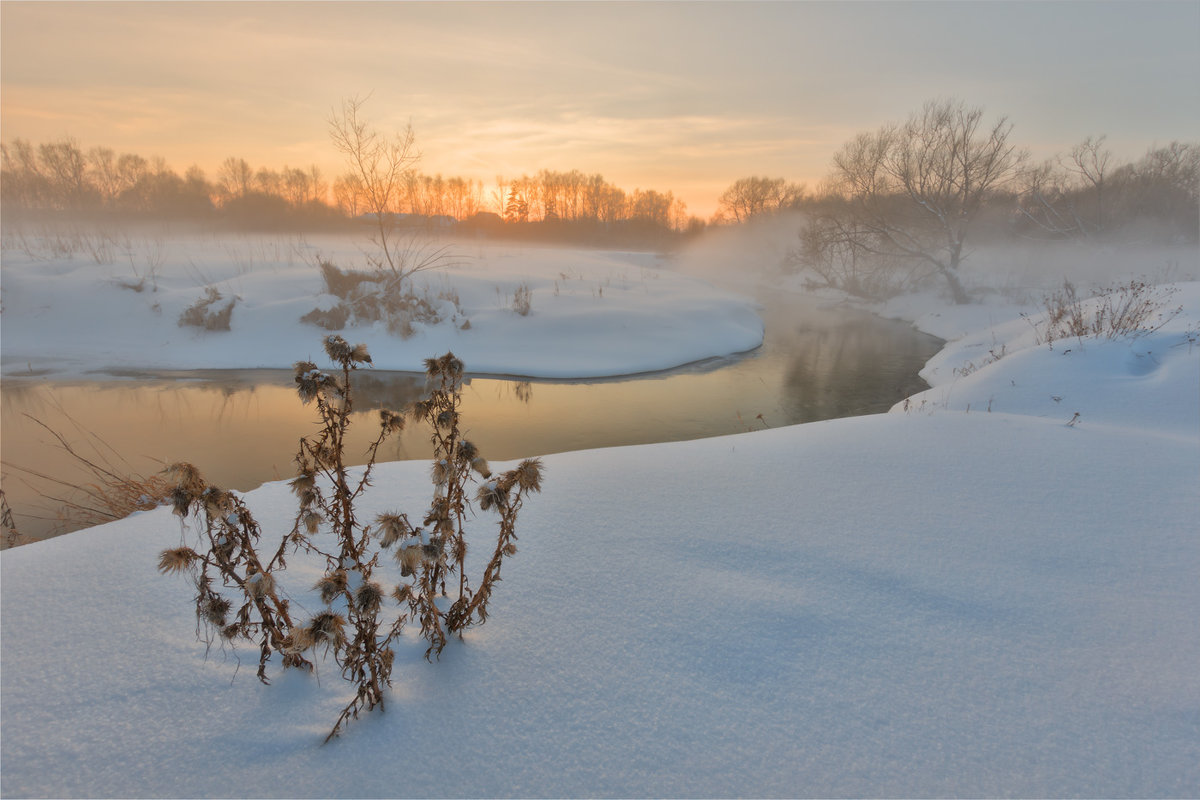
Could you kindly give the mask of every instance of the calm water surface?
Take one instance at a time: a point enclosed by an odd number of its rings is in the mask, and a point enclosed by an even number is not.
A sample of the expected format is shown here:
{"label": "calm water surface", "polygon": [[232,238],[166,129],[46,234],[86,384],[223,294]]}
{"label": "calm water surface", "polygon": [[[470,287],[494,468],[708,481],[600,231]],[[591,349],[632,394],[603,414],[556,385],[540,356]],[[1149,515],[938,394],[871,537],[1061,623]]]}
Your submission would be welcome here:
{"label": "calm water surface", "polygon": [[[741,356],[712,360],[665,372],[602,380],[556,381],[497,376],[467,376],[462,413],[471,438],[491,462],[571,450],[692,439],[882,411],[927,386],[916,374],[943,343],[906,325],[842,308],[820,308],[806,299],[786,296],[765,301],[766,340],[761,348]],[[50,534],[56,526],[34,516],[56,517],[58,507],[45,496],[70,493],[51,479],[80,484],[90,479],[32,417],[47,423],[87,456],[146,475],[176,461],[191,461],[214,483],[245,491],[269,480],[292,477],[298,439],[316,429],[314,408],[298,402],[291,370],[233,370],[144,375],[97,375],[88,380],[52,380],[6,375],[1,385],[3,488],[22,534],[36,539]],[[424,377],[410,373],[363,371],[358,373],[356,428],[350,452],[361,453],[377,429],[371,410],[383,407],[399,409],[423,395]],[[415,425],[381,453],[384,460],[429,458],[428,433]]]}

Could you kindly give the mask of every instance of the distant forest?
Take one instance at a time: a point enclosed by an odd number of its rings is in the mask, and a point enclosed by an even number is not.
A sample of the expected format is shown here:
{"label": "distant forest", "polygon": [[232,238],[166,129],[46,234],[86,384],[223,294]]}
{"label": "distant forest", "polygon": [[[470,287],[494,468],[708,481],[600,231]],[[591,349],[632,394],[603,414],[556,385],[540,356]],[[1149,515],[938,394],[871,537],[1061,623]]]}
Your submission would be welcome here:
{"label": "distant forest", "polygon": [[[189,221],[242,230],[352,230],[365,218],[361,187],[353,174],[327,179],[317,167],[255,167],[238,157],[227,158],[212,177],[195,165],[181,175],[162,160],[96,147],[85,150],[70,138],[39,144],[17,139],[1,145],[0,210],[9,221],[66,217],[102,221]],[[595,173],[543,170],[533,176],[499,178],[491,188],[478,180],[408,172],[394,212],[397,224],[497,239],[531,239],[629,246],[664,246],[715,225],[744,224],[797,211],[810,218],[827,217],[855,201],[853,190],[832,178],[814,189],[779,178],[753,176],[736,180],[719,198],[719,211],[708,221],[688,214],[686,205],[669,191],[621,189]],[[986,195],[981,222],[987,236],[1047,239],[1127,236],[1178,243],[1200,242],[1200,143],[1176,142],[1152,148],[1136,161],[1118,162],[1104,146],[1104,137],[1088,137],[1068,153],[1039,164],[1023,162],[1007,183]]]}
{"label": "distant forest", "polygon": [[[227,158],[212,178],[195,165],[181,175],[161,160],[99,147],[85,150],[68,138],[37,145],[20,139],[1,145],[0,198],[3,214],[11,219],[67,216],[92,220],[175,221],[205,222],[241,230],[349,230],[367,214],[360,182],[352,173],[328,181],[317,167],[255,168],[242,158]],[[607,182],[602,175],[544,170],[533,176],[499,180],[489,192],[480,180],[407,172],[392,215],[398,224],[498,238],[530,238],[581,242],[659,244],[703,229],[705,222],[687,215],[685,204],[669,192],[637,189],[629,192]]]}

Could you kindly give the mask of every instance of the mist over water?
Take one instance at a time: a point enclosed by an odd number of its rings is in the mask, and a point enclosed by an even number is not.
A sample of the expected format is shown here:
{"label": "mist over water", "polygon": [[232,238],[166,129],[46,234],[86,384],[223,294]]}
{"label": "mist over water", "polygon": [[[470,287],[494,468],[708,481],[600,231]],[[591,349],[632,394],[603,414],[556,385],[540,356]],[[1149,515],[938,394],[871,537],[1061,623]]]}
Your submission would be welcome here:
{"label": "mist over water", "polygon": [[[885,411],[900,399],[927,387],[916,374],[942,343],[904,324],[791,296],[762,296],[767,335],[763,347],[744,355],[713,359],[664,372],[602,380],[576,381],[529,380],[496,376],[468,376],[463,389],[463,415],[469,436],[493,463],[562,451],[690,439],[759,430],[824,419]],[[314,430],[312,409],[298,402],[291,371],[237,370],[125,376],[69,383],[7,377],[0,387],[3,403],[3,454],[9,503],[19,515],[55,516],[54,505],[40,495],[67,493],[12,467],[39,472],[78,484],[89,478],[31,417],[40,419],[83,445],[84,450],[147,476],[176,461],[188,460],[219,485],[246,491],[265,481],[290,478],[298,439]],[[424,377],[416,374],[365,370],[356,374],[357,406],[348,453],[363,453],[376,430],[375,408],[400,409],[423,395]],[[382,452],[384,461],[428,458],[428,434],[414,425]],[[55,529],[53,521],[20,516],[17,521],[27,536],[42,537]]]}

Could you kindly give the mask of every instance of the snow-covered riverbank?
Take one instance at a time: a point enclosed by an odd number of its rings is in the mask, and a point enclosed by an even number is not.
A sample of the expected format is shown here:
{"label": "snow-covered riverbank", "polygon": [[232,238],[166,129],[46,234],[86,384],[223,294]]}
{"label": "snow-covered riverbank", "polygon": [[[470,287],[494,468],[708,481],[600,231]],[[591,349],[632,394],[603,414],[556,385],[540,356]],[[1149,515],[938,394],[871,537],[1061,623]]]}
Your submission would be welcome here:
{"label": "snow-covered riverbank", "polygon": [[[188,581],[155,572],[157,553],[180,541],[179,521],[165,509],[1,554],[4,796],[1190,796],[1200,784],[1200,656],[1200,536],[1200,284],[1189,283],[1170,298],[1184,310],[1156,333],[1135,339],[1037,342],[1036,319],[995,319],[996,308],[954,309],[959,336],[926,369],[932,388],[887,413],[690,442],[566,453],[546,457],[543,490],[521,512],[520,551],[505,568],[488,623],[428,664],[415,637],[398,654],[389,709],[355,722],[340,740],[318,746],[348,692],[329,661],[316,678],[279,672],[271,687],[254,679],[250,648],[208,654],[198,641]],[[419,515],[429,501],[426,462],[382,464],[360,517],[399,507]],[[288,528],[295,508],[286,483],[271,483],[246,496],[268,529]],[[290,569],[294,603],[315,610],[314,567],[298,557]],[[10,325],[5,273],[5,356]],[[917,321],[934,330],[945,317]]]}
{"label": "snow-covered riverbank", "polygon": [[[99,244],[79,233],[91,246],[68,259],[54,256],[31,243],[25,249],[4,252],[3,372],[66,374],[108,369],[290,368],[295,361],[319,356],[323,328],[300,321],[306,314],[335,307],[340,299],[328,293],[317,261],[327,260],[342,270],[367,270],[361,241],[347,237],[128,237],[110,245],[111,262],[99,263],[89,255]],[[710,357],[752,350],[762,342],[763,328],[752,301],[716,290],[706,282],[661,267],[656,255],[574,249],[486,246],[450,241],[415,248],[421,256],[442,253],[441,268],[413,275],[411,287],[441,318],[436,324],[415,323],[407,339],[389,332],[384,321],[358,326],[346,335],[369,345],[377,369],[423,371],[423,359],[453,350],[474,372],[552,378],[602,377],[665,369]],[[211,289],[220,297],[203,310],[215,314],[233,303],[227,330],[210,330],[179,322],[187,310],[207,300]],[[528,291],[523,315],[519,293]]]}

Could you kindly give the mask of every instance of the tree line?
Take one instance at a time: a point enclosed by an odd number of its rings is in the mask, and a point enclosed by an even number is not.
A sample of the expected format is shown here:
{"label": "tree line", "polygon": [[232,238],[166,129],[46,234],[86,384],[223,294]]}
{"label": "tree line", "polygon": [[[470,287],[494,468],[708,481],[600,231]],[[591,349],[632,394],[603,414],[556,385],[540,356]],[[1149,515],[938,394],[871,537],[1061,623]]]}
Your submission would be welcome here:
{"label": "tree line", "polygon": [[1068,239],[1123,240],[1196,245],[1200,240],[1200,142],[1175,142],[1150,148],[1140,159],[1121,163],[1105,145],[1105,136],[1088,136],[1068,152],[1038,163],[1014,142],[1007,117],[985,120],[983,109],[955,99],[930,101],[904,121],[859,134],[834,153],[832,171],[814,193],[780,178],[742,178],[721,195],[719,217],[742,224],[792,211],[798,217],[798,238],[789,258],[789,266],[808,275],[811,285],[832,287],[873,299],[883,299],[931,279],[940,280],[956,303],[969,300],[959,269],[969,255],[969,242]]}
{"label": "tree line", "polygon": [[498,176],[491,192],[479,179],[423,174],[411,168],[415,160],[403,164],[384,204],[374,203],[361,171],[352,169],[328,181],[318,167],[255,168],[243,158],[227,157],[211,178],[196,165],[180,175],[160,157],[147,158],[102,147],[84,149],[71,138],[36,145],[20,138],[0,145],[0,198],[4,213],[40,212],[119,216],[140,219],[219,220],[250,228],[309,227],[341,227],[355,219],[383,213],[412,220],[414,224],[453,226],[496,236],[536,235],[568,239],[617,233],[676,234],[704,223],[687,215],[686,205],[670,192],[636,189],[631,193],[610,183],[601,174],[547,170],[514,178]]}

